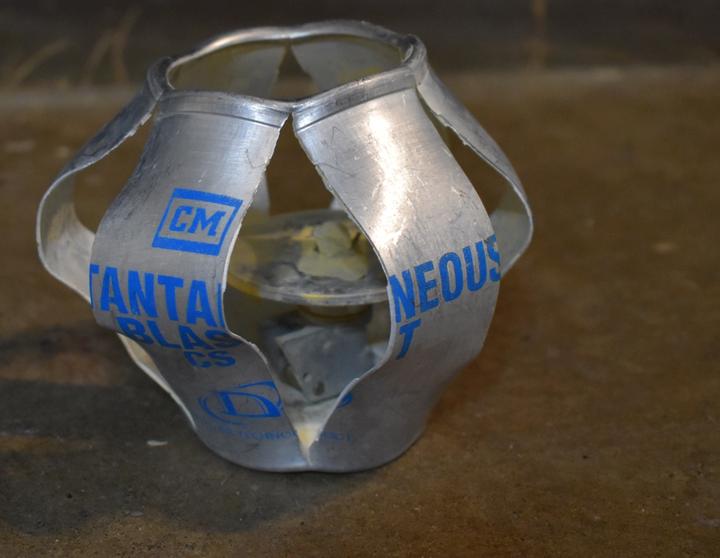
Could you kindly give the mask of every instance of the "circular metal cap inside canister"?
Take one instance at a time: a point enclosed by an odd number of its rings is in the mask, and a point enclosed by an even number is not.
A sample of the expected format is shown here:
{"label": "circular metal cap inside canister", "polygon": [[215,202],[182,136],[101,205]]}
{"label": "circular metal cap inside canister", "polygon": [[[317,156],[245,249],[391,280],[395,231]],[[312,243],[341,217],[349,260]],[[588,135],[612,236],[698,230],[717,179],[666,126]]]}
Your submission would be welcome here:
{"label": "circular metal cap inside canister", "polygon": [[282,381],[298,390],[304,402],[317,402],[336,397],[348,383],[376,365],[386,349],[388,326],[386,279],[379,262],[367,239],[343,211],[329,209],[284,214],[265,219],[262,223],[245,226],[236,242],[229,265],[228,282],[230,286],[254,298],[288,304],[284,310],[269,317],[260,323],[258,342]]}
{"label": "circular metal cap inside canister", "polygon": [[344,212],[336,210],[313,210],[273,216],[263,223],[245,227],[236,242],[229,266],[228,281],[231,286],[248,294],[271,300],[312,307],[355,307],[387,301],[386,279],[379,262],[366,238]]}

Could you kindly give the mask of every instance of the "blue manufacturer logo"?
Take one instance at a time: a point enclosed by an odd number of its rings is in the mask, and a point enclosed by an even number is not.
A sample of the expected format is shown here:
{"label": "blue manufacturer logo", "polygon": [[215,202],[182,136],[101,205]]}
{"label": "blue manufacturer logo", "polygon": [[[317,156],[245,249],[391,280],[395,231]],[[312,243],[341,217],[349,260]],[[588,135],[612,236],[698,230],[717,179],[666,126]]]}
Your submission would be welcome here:
{"label": "blue manufacturer logo", "polygon": [[[228,389],[212,391],[209,395],[199,398],[198,402],[202,409],[210,416],[222,422],[234,424],[242,424],[248,419],[278,418],[283,414],[283,404],[279,393],[273,381],[268,380],[243,384]],[[352,394],[347,394],[340,402],[338,408],[348,405],[352,400]]]}
{"label": "blue manufacturer logo", "polygon": [[239,424],[246,419],[273,418],[282,416],[282,400],[273,382],[269,380],[239,385],[225,390],[217,390],[206,396],[199,398],[199,404],[210,416],[223,422]]}
{"label": "blue manufacturer logo", "polygon": [[155,234],[152,245],[156,248],[212,255],[218,255],[231,224],[242,204],[242,200],[223,195],[188,189],[176,188],[171,195]]}

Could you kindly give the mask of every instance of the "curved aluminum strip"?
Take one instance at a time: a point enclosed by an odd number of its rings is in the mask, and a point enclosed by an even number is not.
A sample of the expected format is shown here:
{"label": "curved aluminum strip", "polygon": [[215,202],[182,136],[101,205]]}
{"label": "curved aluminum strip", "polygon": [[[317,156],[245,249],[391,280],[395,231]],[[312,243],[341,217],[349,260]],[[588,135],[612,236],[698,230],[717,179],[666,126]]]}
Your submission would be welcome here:
{"label": "curved aluminum strip", "polygon": [[321,41],[308,41],[290,45],[291,50],[301,67],[311,78],[320,91],[328,90],[342,83],[353,81],[397,67],[401,61],[401,54],[398,49],[378,41],[358,43],[337,37],[333,39],[329,38]]}
{"label": "curved aluminum strip", "polygon": [[172,77],[173,85],[177,88],[186,90],[195,89],[212,90],[260,96],[267,95],[277,80],[281,64],[287,53],[287,47],[281,44],[273,46],[265,45],[261,48],[248,48],[240,53],[233,51],[213,51],[209,57],[177,66]]}
{"label": "curved aluminum strip", "polygon": [[73,197],[74,187],[74,175],[103,158],[134,134],[141,125],[149,118],[156,103],[156,99],[146,85],[127,105],[83,147],[58,175],[42,199],[38,210],[37,229],[37,240],[40,259],[50,273],[88,300],[87,267],[94,234],[80,222],[75,212]]}
{"label": "curved aluminum strip", "polygon": [[229,257],[243,218],[262,179],[287,113],[247,102],[239,106],[228,106],[222,94],[167,94],[161,102],[159,114],[136,171],[102,218],[93,247],[90,268],[91,302],[97,322],[142,343],[193,417],[197,433],[212,450],[237,463],[260,469],[291,470],[307,466],[263,355],[255,346],[230,332],[226,325],[222,303]]}
{"label": "curved aluminum strip", "polygon": [[500,280],[499,258],[491,221],[473,187],[429,120],[414,89],[407,89],[368,101],[298,128],[295,133],[326,184],[369,239],[389,278],[388,293],[393,326],[384,362],[352,386],[352,404],[337,409],[329,419],[323,433],[338,433],[350,441],[347,445],[314,444],[310,450],[311,467],[326,470],[349,470],[366,468],[383,463],[404,451],[420,434],[431,407],[446,382],[480,351],[493,313]]}
{"label": "curved aluminum strip", "polygon": [[[96,235],[81,223],[76,215],[74,197],[74,179],[76,174],[104,158],[131,136],[150,118],[158,101],[170,88],[166,77],[171,62],[171,58],[164,58],[149,68],[144,86],[128,104],[89,141],[79,151],[57,176],[43,197],[39,205],[36,223],[36,238],[40,260],[52,275],[89,301],[88,272],[91,250]],[[168,393],[179,406],[195,428],[195,422],[191,414],[165,378],[152,358],[140,344],[125,336],[118,336],[134,363]],[[267,186],[263,176],[261,198],[261,211],[267,211]],[[277,76],[277,69],[268,68],[273,80],[262,79],[268,92]],[[279,67],[281,59],[275,56],[275,61]]]}
{"label": "curved aluminum strip", "polygon": [[348,20],[327,20],[329,21],[313,22],[296,26],[282,27],[272,26],[243,29],[237,30],[214,37],[190,52],[177,58],[174,64],[182,64],[225,48],[245,43],[273,41],[282,42],[298,41],[318,36],[344,36],[357,37],[390,44],[398,48],[404,49],[418,41],[413,35],[402,35],[377,25],[362,21]]}
{"label": "curved aluminum strip", "polygon": [[[48,271],[59,280],[78,293],[86,300],[90,301],[87,274],[94,234],[81,223],[77,217],[74,204],[74,178],[77,173],[101,160],[135,133],[150,117],[160,94],[149,81],[144,86],[129,103],[83,147],[58,175],[42,199],[38,209],[36,236],[40,260]],[[119,336],[133,361],[174,399],[189,418],[187,411],[149,356],[137,343]],[[167,66],[167,60],[162,60],[152,68],[150,72],[159,71]]]}
{"label": "curved aluminum strip", "polygon": [[507,157],[496,143],[471,114],[443,84],[429,67],[416,73],[419,93],[426,104],[442,124],[453,130],[465,144],[490,165],[508,182],[510,189],[503,197],[498,207],[491,216],[503,257],[503,272],[507,272],[529,245],[533,230],[532,214],[522,183]]}

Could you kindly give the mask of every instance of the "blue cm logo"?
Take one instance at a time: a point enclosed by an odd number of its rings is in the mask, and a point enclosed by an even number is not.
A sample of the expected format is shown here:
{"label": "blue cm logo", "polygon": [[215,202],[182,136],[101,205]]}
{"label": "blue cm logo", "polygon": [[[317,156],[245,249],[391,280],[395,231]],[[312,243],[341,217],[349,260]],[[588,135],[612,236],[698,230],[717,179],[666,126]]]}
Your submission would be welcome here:
{"label": "blue cm logo", "polygon": [[234,218],[242,204],[242,200],[223,195],[188,189],[176,188],[172,193],[154,236],[152,246],[156,248],[212,255],[218,255]]}

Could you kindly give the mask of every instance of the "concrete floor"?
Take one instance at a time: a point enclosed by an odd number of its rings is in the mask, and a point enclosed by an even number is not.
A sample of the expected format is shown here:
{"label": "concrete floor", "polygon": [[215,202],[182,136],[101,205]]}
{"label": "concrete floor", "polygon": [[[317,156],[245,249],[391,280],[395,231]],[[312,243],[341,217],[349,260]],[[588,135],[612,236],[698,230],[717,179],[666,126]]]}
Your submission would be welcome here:
{"label": "concrete floor", "polygon": [[[720,156],[720,69],[713,68],[464,75],[448,80],[505,148],[526,185],[536,215],[537,233],[530,250],[503,282],[498,309],[483,354],[454,381],[437,408],[423,438],[402,458],[378,470],[350,475],[257,473],[227,463],[200,444],[171,400],[133,366],[113,334],[96,326],[86,305],[42,270],[34,248],[34,213],[41,195],[69,155],[113,113],[126,92],[50,95],[40,92],[0,95],[0,224],[6,261],[0,279],[0,556],[15,556],[495,556],[718,556],[720,549],[720,253],[715,245],[720,236]],[[130,172],[139,143],[83,178],[89,222]],[[479,172],[479,164],[464,156],[470,175]]]}

